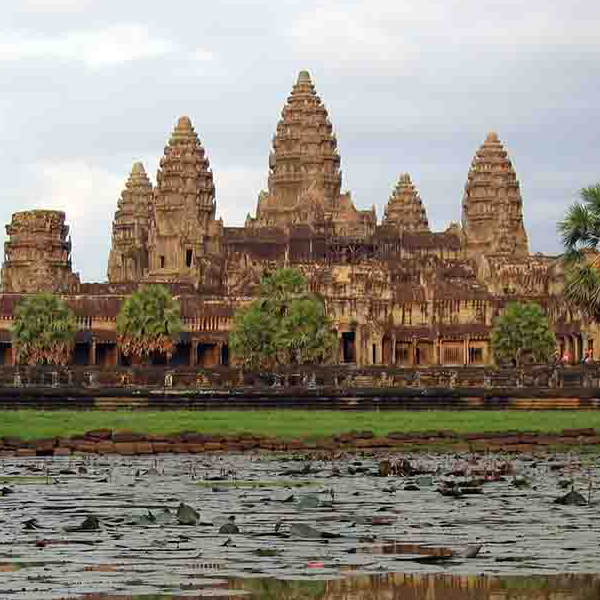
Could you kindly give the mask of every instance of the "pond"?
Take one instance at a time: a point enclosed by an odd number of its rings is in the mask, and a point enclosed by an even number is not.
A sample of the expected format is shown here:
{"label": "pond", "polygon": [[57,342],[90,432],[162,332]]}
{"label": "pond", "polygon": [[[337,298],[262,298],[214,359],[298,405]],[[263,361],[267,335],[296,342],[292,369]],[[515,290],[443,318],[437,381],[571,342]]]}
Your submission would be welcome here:
{"label": "pond", "polygon": [[[166,455],[158,457],[77,456],[40,459],[3,457],[0,464],[0,599],[70,599],[215,597],[357,599],[502,599],[589,600],[600,598],[600,574],[599,473],[597,456],[542,454],[527,456],[416,454],[221,454],[207,455]],[[586,503],[570,506],[554,502],[574,489]]]}

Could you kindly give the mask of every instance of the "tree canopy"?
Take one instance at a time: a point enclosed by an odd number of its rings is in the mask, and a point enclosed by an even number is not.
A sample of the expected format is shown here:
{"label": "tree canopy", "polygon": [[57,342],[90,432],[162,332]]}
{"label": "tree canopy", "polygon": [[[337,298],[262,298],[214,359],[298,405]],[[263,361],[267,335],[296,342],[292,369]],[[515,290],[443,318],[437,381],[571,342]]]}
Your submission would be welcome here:
{"label": "tree canopy", "polygon": [[126,356],[132,355],[142,359],[149,358],[155,354],[171,357],[183,328],[180,313],[179,303],[172,297],[168,289],[161,285],[147,285],[139,288],[123,302],[116,323],[117,340],[121,352]]}
{"label": "tree canopy", "polygon": [[536,362],[540,363],[548,361],[556,349],[556,341],[554,335],[550,329],[548,319],[542,308],[538,304],[513,302],[508,304],[504,313],[496,319],[491,338],[494,357],[500,363],[515,360],[518,364],[522,351],[530,352]]}
{"label": "tree canopy", "polygon": [[323,299],[309,292],[306,280],[299,271],[289,268],[283,268],[264,276],[261,280],[259,298],[237,312],[234,319],[233,329],[229,337],[229,342],[232,353],[239,364],[248,369],[273,369],[278,366],[294,364],[311,364],[327,362],[334,357],[338,344],[337,337],[332,327],[332,321],[327,315]]}
{"label": "tree canopy", "polygon": [[68,363],[73,350],[77,325],[75,315],[65,302],[53,294],[47,293],[40,293],[23,299],[18,305],[14,314],[12,333],[16,352],[16,362],[30,365],[43,364],[53,364],[64,365]]}
{"label": "tree canopy", "polygon": [[600,241],[600,183],[580,190],[580,200],[568,208],[564,218],[558,225],[558,230],[561,235],[565,250],[563,261],[565,268],[565,285],[563,294],[567,302],[582,311],[587,317],[597,321],[600,320],[600,258],[596,252]]}

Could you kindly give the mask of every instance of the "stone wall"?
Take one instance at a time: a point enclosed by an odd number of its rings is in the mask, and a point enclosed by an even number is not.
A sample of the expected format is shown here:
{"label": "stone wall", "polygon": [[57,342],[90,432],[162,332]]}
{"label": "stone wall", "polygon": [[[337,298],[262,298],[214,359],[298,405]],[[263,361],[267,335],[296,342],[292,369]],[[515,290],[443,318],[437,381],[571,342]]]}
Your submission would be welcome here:
{"label": "stone wall", "polygon": [[7,367],[0,368],[0,409],[30,408],[115,409],[189,409],[320,408],[349,410],[394,409],[419,410],[442,409],[460,410],[477,409],[595,409],[600,407],[600,366],[587,365],[576,368],[557,368],[541,366],[518,370],[510,369],[437,369],[419,370],[379,368],[347,369],[338,367],[306,368],[279,372],[275,375],[248,373],[226,368],[201,370],[188,368],[172,369],[155,367],[96,369],[91,368]]}

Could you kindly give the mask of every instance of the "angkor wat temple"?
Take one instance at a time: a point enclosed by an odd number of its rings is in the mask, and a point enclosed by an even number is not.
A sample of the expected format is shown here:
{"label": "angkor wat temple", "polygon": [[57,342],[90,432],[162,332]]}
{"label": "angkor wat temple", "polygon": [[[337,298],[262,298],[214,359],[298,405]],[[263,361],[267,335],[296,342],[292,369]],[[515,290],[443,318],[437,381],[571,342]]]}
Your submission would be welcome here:
{"label": "angkor wat temple", "polygon": [[71,268],[69,228],[61,211],[38,210],[14,213],[8,226],[2,273],[0,359],[6,365],[13,361],[10,328],[12,312],[23,294],[49,290],[62,295],[78,316],[79,324],[74,363],[112,365],[122,362],[116,345],[115,319],[123,298],[142,282],[165,283],[179,299],[186,329],[172,363],[211,366],[229,364],[228,333],[236,308],[253,298],[262,273],[287,264],[303,271],[313,291],[323,295],[340,337],[339,363],[409,366],[487,364],[492,360],[489,345],[492,322],[509,300],[534,300],[547,310],[562,348],[576,361],[588,347],[593,350],[597,335],[561,302],[562,274],[558,257],[530,254],[523,220],[520,187],[511,160],[496,133],[489,133],[473,158],[464,187],[461,224],[453,223],[443,232],[431,232],[424,205],[408,173],[399,175],[379,223],[375,209],[357,210],[349,192],[342,192],[341,160],[332,123],[308,73],[302,70],[283,109],[268,160],[268,189],[259,193],[255,216],[248,216],[244,227],[227,227],[216,215],[216,192],[207,154],[188,116],[179,119],[163,152],[154,187],[141,163],[135,163],[116,207],[106,283],[82,283]]}

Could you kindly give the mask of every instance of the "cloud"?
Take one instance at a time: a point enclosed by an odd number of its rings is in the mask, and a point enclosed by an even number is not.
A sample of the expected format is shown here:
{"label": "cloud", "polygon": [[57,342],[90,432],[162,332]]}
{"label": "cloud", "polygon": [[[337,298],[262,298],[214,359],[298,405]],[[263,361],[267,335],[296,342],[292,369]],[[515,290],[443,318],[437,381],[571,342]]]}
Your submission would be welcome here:
{"label": "cloud", "polygon": [[[360,68],[371,76],[384,71],[396,76],[416,73],[428,66],[437,77],[444,76],[444,71],[470,71],[478,65],[483,66],[486,56],[501,56],[503,61],[522,60],[529,55],[554,50],[576,51],[600,54],[600,38],[597,34],[597,24],[600,19],[600,8],[589,2],[575,11],[534,0],[524,5],[518,0],[509,0],[501,3],[472,0],[451,1],[447,0],[419,0],[364,2],[344,0],[326,0],[309,6],[286,28],[286,34],[292,42],[292,52],[309,60],[325,61],[329,70],[355,71]],[[426,65],[432,57],[435,63]]]}
{"label": "cloud", "polygon": [[267,169],[257,168],[241,165],[224,165],[220,166],[216,163],[213,167],[217,204],[217,218],[222,217],[225,226],[243,226],[248,212],[254,217],[259,191],[266,188]]}
{"label": "cloud", "polygon": [[14,61],[30,59],[73,61],[80,61],[92,68],[103,67],[136,60],[152,58],[170,53],[176,49],[176,45],[168,39],[152,36],[148,28],[137,24],[120,24],[97,30],[77,30],[68,32],[61,36],[44,36],[21,32],[9,33],[0,38],[0,61]]}
{"label": "cloud", "polygon": [[75,159],[70,161],[41,163],[35,166],[39,184],[39,193],[35,206],[27,208],[40,208],[64,211],[71,231],[73,246],[73,256],[74,270],[81,268],[85,269],[85,280],[104,281],[111,237],[111,223],[120,193],[124,186],[125,176],[91,165],[84,161]]}

